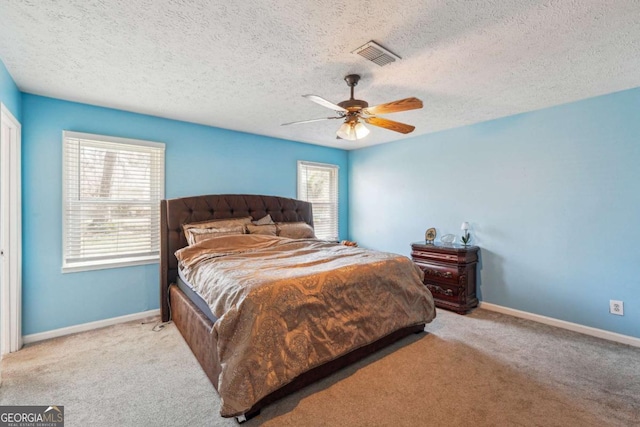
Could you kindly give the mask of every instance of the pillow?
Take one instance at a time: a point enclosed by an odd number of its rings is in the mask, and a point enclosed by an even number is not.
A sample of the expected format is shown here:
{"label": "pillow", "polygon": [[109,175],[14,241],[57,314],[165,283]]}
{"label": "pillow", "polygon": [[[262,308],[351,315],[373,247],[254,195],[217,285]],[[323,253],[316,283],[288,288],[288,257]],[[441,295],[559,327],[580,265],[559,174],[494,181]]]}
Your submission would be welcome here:
{"label": "pillow", "polygon": [[251,222],[255,225],[266,225],[275,224],[270,215],[271,214],[267,214],[266,216],[258,220]]}
{"label": "pillow", "polygon": [[282,223],[283,222],[275,224],[277,225],[278,236],[296,239],[309,238],[316,238],[313,227],[308,224],[304,222],[300,222]]}
{"label": "pillow", "polygon": [[247,216],[248,217],[231,218],[227,218],[215,219],[197,222],[184,224],[182,226],[184,230],[191,228],[213,228],[222,227],[227,225],[246,224],[251,223],[253,217]]}
{"label": "pillow", "polygon": [[202,242],[202,241],[221,236],[232,235],[245,234],[244,224],[238,224],[238,225],[216,228],[192,228],[188,230],[187,239],[190,243],[189,244],[190,246],[194,244]]}
{"label": "pillow", "polygon": [[[188,243],[190,246],[196,242],[192,237],[192,230],[201,229],[207,229],[211,230],[218,229],[224,229],[226,228],[241,225],[243,230],[240,234],[244,234],[244,225],[251,223],[252,218],[248,216],[248,217],[218,219],[186,224],[183,224],[183,230]],[[235,232],[231,234],[239,234]]]}
{"label": "pillow", "polygon": [[261,225],[247,224],[246,227],[249,234],[253,234],[268,235],[277,236],[277,229],[275,224],[267,224]]}

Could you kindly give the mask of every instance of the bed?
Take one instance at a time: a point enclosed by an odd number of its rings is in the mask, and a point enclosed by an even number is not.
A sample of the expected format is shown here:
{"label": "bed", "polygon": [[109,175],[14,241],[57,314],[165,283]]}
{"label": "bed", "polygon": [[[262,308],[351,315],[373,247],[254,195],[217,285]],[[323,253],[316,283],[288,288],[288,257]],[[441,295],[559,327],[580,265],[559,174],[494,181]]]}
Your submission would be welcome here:
{"label": "bed", "polygon": [[[423,332],[425,324],[436,316],[431,295],[421,283],[418,270],[407,259],[311,239],[291,239],[267,236],[225,236],[189,245],[182,226],[205,221],[248,217],[256,221],[268,215],[277,223],[305,223],[313,227],[312,204],[298,200],[274,196],[252,195],[207,195],[161,201],[160,307],[163,321],[173,321],[221,397],[221,415],[242,421],[257,415],[264,406],[340,369],[410,334]],[[237,279],[236,293],[247,292],[242,298],[223,298],[227,305],[202,300],[203,288],[188,282],[201,275],[196,268],[205,269],[204,258],[215,264],[215,273],[225,280]],[[378,285],[371,285],[397,270],[402,287],[398,291],[397,314],[383,313],[388,307],[365,310],[357,306],[362,301],[384,299],[370,294]],[[281,291],[286,287],[303,289],[334,288],[332,297],[325,297],[319,310],[315,290],[303,293],[313,296],[315,306],[305,299],[282,296]],[[317,257],[308,263],[312,269],[336,269],[327,271],[311,283],[302,269],[301,256]],[[353,290],[348,310],[363,310],[363,314],[338,317],[341,295],[348,293]],[[269,339],[282,350],[257,355]],[[358,257],[366,257],[370,265],[360,274],[354,266]],[[254,263],[256,271],[271,272],[270,282],[254,272],[245,273]],[[301,321],[310,310],[317,316],[308,321]],[[289,270],[274,270],[274,265],[289,264]],[[256,295],[277,295],[277,298],[257,300]],[[255,285],[255,292],[251,290],[256,276],[266,284]],[[232,244],[241,246],[238,250],[220,249]],[[264,317],[266,324],[246,326]],[[319,253],[332,259],[318,261]],[[278,328],[282,329],[282,337],[274,335]],[[313,337],[321,337],[323,341],[316,344]],[[272,263],[258,266],[260,261]]]}

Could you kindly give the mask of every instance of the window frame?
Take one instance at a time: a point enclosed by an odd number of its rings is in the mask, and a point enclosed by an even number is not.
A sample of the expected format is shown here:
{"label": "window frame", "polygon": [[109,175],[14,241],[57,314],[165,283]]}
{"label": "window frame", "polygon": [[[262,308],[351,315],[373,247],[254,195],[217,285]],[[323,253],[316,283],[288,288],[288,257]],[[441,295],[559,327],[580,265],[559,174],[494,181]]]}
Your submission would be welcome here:
{"label": "window frame", "polygon": [[[157,209],[159,222],[159,201],[164,199],[165,187],[166,150],[164,143],[135,139],[63,130],[62,135],[63,154],[62,159],[62,261],[62,273],[98,270],[159,263],[160,257],[160,250],[159,243],[157,253],[150,255],[144,255],[124,257],[114,257],[81,261],[68,262],[68,246],[69,240],[68,231],[68,189],[69,171],[67,166],[70,161],[67,144],[67,139],[75,139],[127,146],[147,147],[161,150],[159,168],[151,174],[157,177],[155,184],[158,190],[158,206],[153,206],[153,198],[148,205],[152,210]],[[150,184],[154,185],[154,178],[150,176]],[[80,168],[81,161],[78,159],[78,168]],[[158,242],[160,230],[158,226]]]}
{"label": "window frame", "polygon": [[[313,167],[327,169],[331,171],[334,175],[333,184],[334,187],[333,191],[335,195],[335,236],[331,236],[323,240],[334,241],[338,241],[340,236],[339,211],[339,166],[334,164],[307,161],[299,160],[297,163],[297,197],[299,200],[308,201],[307,198],[302,198],[302,171],[303,167]],[[316,209],[313,208],[314,203],[311,201],[314,218],[314,229],[316,226],[317,221],[315,217],[316,213]]]}

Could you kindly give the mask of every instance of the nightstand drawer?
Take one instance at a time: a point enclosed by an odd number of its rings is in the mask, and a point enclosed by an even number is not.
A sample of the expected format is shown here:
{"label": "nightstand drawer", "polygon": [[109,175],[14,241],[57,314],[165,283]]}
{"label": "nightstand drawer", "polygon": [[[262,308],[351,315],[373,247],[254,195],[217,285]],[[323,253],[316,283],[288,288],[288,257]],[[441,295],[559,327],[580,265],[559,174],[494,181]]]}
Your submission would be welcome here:
{"label": "nightstand drawer", "polygon": [[461,287],[457,286],[449,285],[441,283],[432,282],[425,278],[425,285],[431,292],[434,298],[441,299],[449,300],[454,302],[459,300],[460,295]]}
{"label": "nightstand drawer", "polygon": [[459,275],[457,268],[453,268],[449,266],[438,265],[434,264],[430,264],[424,263],[419,260],[414,260],[415,264],[424,272],[425,276],[424,282],[426,282],[431,279],[436,280],[439,282],[445,281],[445,282],[453,284],[457,284]]}
{"label": "nightstand drawer", "polygon": [[453,263],[457,262],[459,258],[457,254],[450,254],[429,252],[417,250],[414,249],[411,254],[413,259],[417,260],[434,261]]}

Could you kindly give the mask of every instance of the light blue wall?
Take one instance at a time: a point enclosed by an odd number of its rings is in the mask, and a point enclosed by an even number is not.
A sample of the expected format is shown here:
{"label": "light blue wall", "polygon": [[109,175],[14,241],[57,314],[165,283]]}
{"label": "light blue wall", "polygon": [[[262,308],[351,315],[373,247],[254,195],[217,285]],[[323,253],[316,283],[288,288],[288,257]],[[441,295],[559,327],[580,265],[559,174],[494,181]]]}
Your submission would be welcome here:
{"label": "light blue wall", "polygon": [[347,151],[299,143],[98,107],[24,94],[23,100],[23,333],[28,334],[159,308],[159,276],[157,264],[142,266],[66,274],[61,274],[62,246],[62,130],[69,130],[162,142],[166,143],[166,198],[172,198],[190,195],[221,193],[250,193],[296,197],[296,177],[297,159],[336,164],[341,168],[340,183],[340,229],[343,239],[347,236],[348,218]]}
{"label": "light blue wall", "polygon": [[[483,301],[640,338],[640,88],[538,111],[350,152],[349,156],[350,238],[367,247],[410,254],[410,242],[423,239],[425,229],[435,225],[439,236],[448,233],[460,234],[460,225],[464,220],[471,222],[473,242],[481,247],[479,295]],[[626,314],[622,317],[608,314],[609,299],[624,300]],[[427,107],[421,114],[430,114]]]}
{"label": "light blue wall", "polygon": [[20,122],[22,117],[21,94],[13,79],[9,73],[1,59],[0,60],[0,100],[11,112],[16,119]]}

